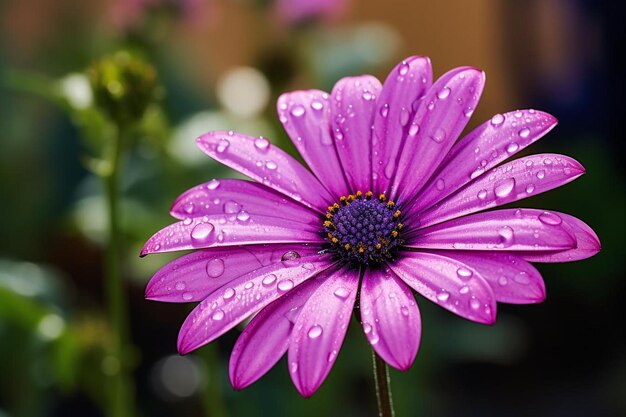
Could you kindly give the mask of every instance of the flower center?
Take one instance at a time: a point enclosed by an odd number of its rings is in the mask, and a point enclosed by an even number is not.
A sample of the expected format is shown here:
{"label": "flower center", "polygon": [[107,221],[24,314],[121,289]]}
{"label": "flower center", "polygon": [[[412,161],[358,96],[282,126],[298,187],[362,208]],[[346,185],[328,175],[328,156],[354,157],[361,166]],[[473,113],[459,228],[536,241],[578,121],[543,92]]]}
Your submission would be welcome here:
{"label": "flower center", "polygon": [[354,264],[366,264],[379,263],[385,260],[392,259],[395,251],[402,241],[399,237],[403,225],[400,221],[401,212],[393,201],[388,201],[383,193],[376,200],[370,190],[364,194],[359,190],[355,194],[340,197],[340,202],[328,207],[324,224],[325,239],[329,246],[327,251],[335,254],[337,258]]}

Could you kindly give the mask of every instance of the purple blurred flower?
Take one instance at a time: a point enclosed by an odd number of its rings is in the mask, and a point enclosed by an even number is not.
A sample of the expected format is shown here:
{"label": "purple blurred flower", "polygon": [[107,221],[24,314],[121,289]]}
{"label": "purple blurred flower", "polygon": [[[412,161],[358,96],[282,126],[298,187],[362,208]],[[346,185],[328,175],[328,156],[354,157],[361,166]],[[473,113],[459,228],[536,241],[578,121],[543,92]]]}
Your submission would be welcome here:
{"label": "purple blurred flower", "polygon": [[536,110],[520,110],[494,116],[456,142],[479,101],[485,82],[484,72],[470,67],[452,69],[433,84],[430,59],[410,56],[392,71],[383,85],[370,75],[341,79],[330,94],[318,90],[298,91],[282,95],[278,101],[279,119],[312,172],[265,139],[229,132],[212,132],[199,137],[198,146],[214,159],[252,178],[256,183],[236,179],[214,180],[190,189],[177,199],[170,213],[181,221],[161,230],[147,242],[141,254],[196,249],[163,267],[152,279],[145,290],[147,299],[169,302],[200,302],[181,327],[177,346],[182,355],[212,341],[253,314],[259,312],[243,330],[232,352],[229,374],[234,388],[244,388],[265,374],[286,352],[292,381],[303,396],[311,396],[325,379],[337,356],[358,297],[363,330],[374,350],[390,365],[403,371],[410,367],[416,355],[421,336],[420,315],[413,291],[466,319],[491,325],[496,319],[496,302],[523,304],[537,303],[545,299],[545,284],[532,262],[566,262],[587,258],[600,251],[600,241],[584,222],[566,214],[529,208],[484,211],[556,188],[581,176],[585,169],[570,157],[554,154],[533,155],[502,163],[536,141],[557,125],[554,117]]}
{"label": "purple blurred flower", "polygon": [[289,23],[295,24],[312,20],[321,19],[333,19],[339,17],[345,13],[348,5],[348,0],[276,0],[275,7],[275,11],[279,18]]}

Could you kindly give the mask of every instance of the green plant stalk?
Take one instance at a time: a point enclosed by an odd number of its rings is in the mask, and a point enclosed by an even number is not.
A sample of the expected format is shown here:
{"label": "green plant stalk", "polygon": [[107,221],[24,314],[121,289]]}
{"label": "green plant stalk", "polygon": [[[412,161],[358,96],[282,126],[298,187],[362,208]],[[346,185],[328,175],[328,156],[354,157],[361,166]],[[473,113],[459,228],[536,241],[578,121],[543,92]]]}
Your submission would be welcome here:
{"label": "green plant stalk", "polygon": [[395,416],[390,385],[389,369],[385,361],[383,360],[372,350],[373,364],[373,371],[374,375],[379,416],[380,417],[393,417]]}
{"label": "green plant stalk", "polygon": [[131,368],[128,358],[129,349],[127,345],[128,335],[128,325],[127,294],[121,272],[121,249],[122,241],[120,231],[120,165],[122,154],[124,129],[123,125],[118,125],[117,135],[111,143],[107,159],[108,169],[102,175],[105,189],[108,213],[108,242],[105,267],[105,291],[109,320],[112,332],[112,338],[108,354],[103,365],[104,372],[108,377],[106,388],[108,392],[107,404],[109,417],[129,417],[134,416],[134,389],[129,372]]}

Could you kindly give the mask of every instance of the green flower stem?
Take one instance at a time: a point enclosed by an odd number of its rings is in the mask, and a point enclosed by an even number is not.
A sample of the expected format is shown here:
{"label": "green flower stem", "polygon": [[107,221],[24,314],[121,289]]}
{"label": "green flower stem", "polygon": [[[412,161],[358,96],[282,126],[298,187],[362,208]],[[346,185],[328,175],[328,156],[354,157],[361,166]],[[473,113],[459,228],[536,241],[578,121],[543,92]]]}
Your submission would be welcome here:
{"label": "green flower stem", "polygon": [[375,380],[376,392],[379,413],[379,417],[394,417],[395,414],[393,408],[392,396],[390,386],[390,379],[388,367],[386,363],[372,350],[373,360],[373,371]]}
{"label": "green flower stem", "polygon": [[106,161],[108,165],[102,176],[104,182],[108,212],[109,239],[106,256],[105,271],[105,294],[112,334],[110,349],[103,365],[103,370],[110,380],[106,381],[108,413],[109,417],[129,417],[134,415],[133,399],[134,395],[132,380],[129,374],[130,368],[127,343],[128,337],[128,327],[127,294],[121,272],[121,244],[119,211],[120,189],[120,163],[122,154],[124,127],[118,124],[118,131],[116,137],[110,144],[109,154]]}

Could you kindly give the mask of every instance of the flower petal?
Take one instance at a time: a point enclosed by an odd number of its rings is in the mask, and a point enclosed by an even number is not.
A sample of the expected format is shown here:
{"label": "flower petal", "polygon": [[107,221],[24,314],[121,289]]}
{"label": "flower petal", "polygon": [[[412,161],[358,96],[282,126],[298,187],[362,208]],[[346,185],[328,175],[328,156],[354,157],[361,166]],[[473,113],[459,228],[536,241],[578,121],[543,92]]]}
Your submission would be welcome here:
{"label": "flower petal", "polygon": [[359,278],[359,271],[344,269],[328,277],[305,304],[296,320],[290,342],[288,354],[288,360],[291,378],[300,394],[305,397],[311,396],[324,381],[334,363],[344,338],[352,312],[358,288]]}
{"label": "flower petal", "polygon": [[422,227],[442,222],[446,220],[510,203],[557,188],[570,182],[581,176],[584,172],[582,165],[575,160],[566,156],[553,154],[539,154],[518,159],[495,168],[474,180],[457,192],[452,194],[423,213],[414,215],[419,220]]}
{"label": "flower petal", "polygon": [[432,85],[432,72],[431,63],[429,57],[411,56],[399,64],[388,74],[377,102],[378,110],[374,115],[373,146],[373,187],[376,195],[388,192],[389,183],[395,172],[398,158],[411,128],[413,119],[421,98]]}
{"label": "flower petal", "polygon": [[232,280],[228,287],[214,292],[199,304],[189,315],[181,327],[178,339],[178,350],[181,354],[185,354],[212,341],[248,317],[300,284],[331,266],[328,257],[323,255],[313,255],[270,265],[256,270]]}
{"label": "flower petal", "polygon": [[215,248],[196,251],[180,257],[161,268],[152,278],[146,288],[146,299],[164,302],[188,302],[201,301],[214,291],[236,278],[257,269],[277,262],[316,254],[320,249],[319,245],[296,244],[277,244],[273,245],[253,245],[242,247],[233,247]]}
{"label": "flower petal", "polygon": [[197,143],[201,150],[214,159],[223,164],[312,208],[325,212],[327,207],[333,200],[322,184],[305,168],[295,159],[263,138],[257,138],[228,131],[218,131],[205,134],[197,138]]}
{"label": "flower petal", "polygon": [[331,104],[332,124],[335,140],[335,144],[352,192],[359,190],[364,192],[371,189],[372,167],[372,126],[376,104],[376,99],[382,88],[379,80],[372,76],[364,75],[364,76],[343,78],[336,83],[331,94]]}
{"label": "flower petal", "polygon": [[465,264],[454,259],[439,254],[422,252],[404,252],[401,257],[389,266],[403,281],[423,296],[458,315],[469,320],[485,324],[491,324],[495,322],[496,316],[496,301],[490,286],[480,275],[477,271]]}
{"label": "flower petal", "polygon": [[419,211],[429,207],[457,190],[465,184],[527,147],[545,135],[556,126],[557,120],[552,116],[543,112],[532,110],[519,110],[503,114],[498,114],[479,126],[455,144],[441,163],[438,172],[415,198],[414,210]]}
{"label": "flower petal", "polygon": [[558,214],[536,209],[506,209],[480,213],[455,219],[419,230],[408,241],[405,246],[416,248],[433,249],[479,250],[510,251],[545,251],[570,249],[576,246],[576,239],[563,224]]}
{"label": "flower petal", "polygon": [[544,282],[540,274],[532,265],[516,255],[507,253],[474,252],[464,251],[446,251],[439,254],[459,261],[469,266],[478,272],[489,284],[493,291],[496,301],[513,304],[530,304],[545,301],[546,292]]}
{"label": "flower petal", "polygon": [[420,313],[411,290],[390,270],[373,270],[368,268],[365,272],[362,282],[360,293],[360,305],[361,319],[364,331],[372,347],[378,355],[390,365],[400,370],[406,370],[412,365],[418,350],[421,334],[421,324]]}
{"label": "flower petal", "polygon": [[544,253],[530,252],[526,252],[520,253],[520,256],[530,262],[542,262],[546,263],[561,262],[570,262],[585,259],[593,256],[599,252],[601,248],[600,240],[594,231],[589,226],[579,219],[570,215],[562,213],[556,213],[563,221],[563,225],[576,239],[576,247],[571,249],[557,252],[548,252]]}
{"label": "flower petal", "polygon": [[413,119],[413,125],[399,159],[396,174],[392,182],[391,197],[400,201],[409,201],[422,187],[429,179],[454,143],[469,120],[467,111],[476,107],[484,86],[485,74],[478,69],[467,67],[461,67],[450,71],[437,80],[422,99]]}
{"label": "flower petal", "polygon": [[317,90],[297,91],[280,95],[277,104],[279,119],[300,154],[316,176],[328,189],[333,195],[338,196],[349,194],[349,189],[340,160],[335,147],[334,139],[332,134],[330,104],[327,93]]}
{"label": "flower petal", "polygon": [[166,227],[154,234],[146,243],[141,252],[141,256],[155,253],[224,246],[236,246],[252,244],[323,242],[315,226],[284,219],[260,215],[246,215],[245,217],[221,214],[192,219],[189,218]]}
{"label": "flower petal", "polygon": [[201,217],[206,215],[225,214],[242,217],[249,215],[261,215],[285,218],[306,223],[319,223],[319,214],[283,195],[259,183],[236,179],[225,179],[219,180],[215,179],[204,184],[199,185],[188,190],[176,199],[169,213],[174,217],[182,220],[188,218]]}
{"label": "flower petal", "polygon": [[231,383],[235,389],[240,390],[252,384],[273,367],[288,349],[290,336],[296,319],[302,307],[311,295],[323,281],[320,277],[316,279],[310,279],[270,304],[258,313],[245,328],[237,340],[230,357],[229,372]]}

